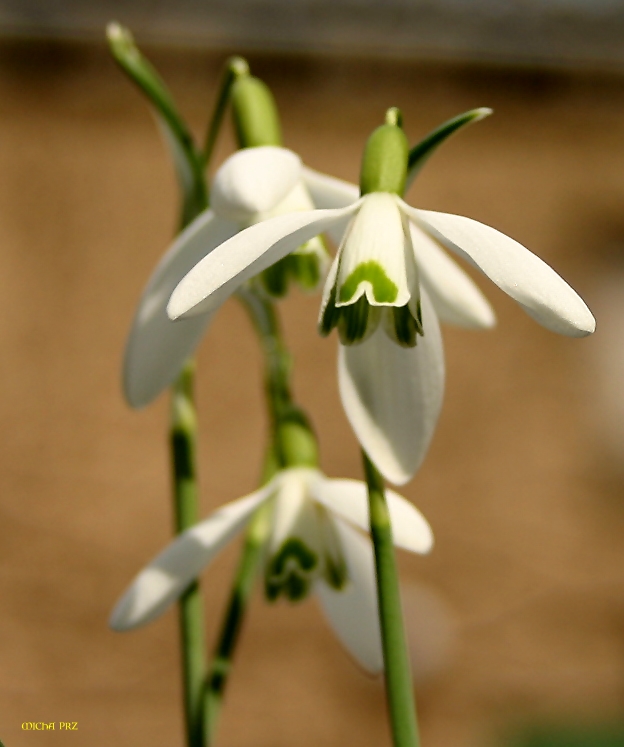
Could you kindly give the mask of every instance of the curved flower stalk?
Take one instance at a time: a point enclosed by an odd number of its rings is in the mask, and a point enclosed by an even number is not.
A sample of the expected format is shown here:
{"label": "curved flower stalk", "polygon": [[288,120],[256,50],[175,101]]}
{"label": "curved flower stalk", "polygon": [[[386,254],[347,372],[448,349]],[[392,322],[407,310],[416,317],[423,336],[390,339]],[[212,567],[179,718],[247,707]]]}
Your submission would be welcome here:
{"label": "curved flower stalk", "polygon": [[[238,151],[225,161],[216,174],[211,189],[211,208],[205,211],[181,233],[155,269],[140,299],[125,351],[123,378],[125,396],[133,407],[145,406],[175,380],[185,362],[193,353],[204,333],[214,310],[178,325],[172,325],[165,311],[170,295],[182,278],[204,257],[225,241],[252,224],[293,211],[308,211],[316,206],[307,190],[307,181],[311,171],[303,168],[299,157],[291,151],[275,146],[262,146]],[[322,242],[315,236],[294,246],[287,267],[282,268],[281,278],[269,277],[267,283],[283,288],[284,275],[290,273],[305,287],[315,287],[326,274],[329,258]]]}
{"label": "curved flower stalk", "polygon": [[[270,512],[270,528],[264,552],[265,594],[272,601],[282,596],[293,602],[300,601],[313,591],[317,594],[325,614],[340,641],[365,669],[374,673],[384,670],[379,625],[374,562],[370,540],[356,530],[368,531],[369,525],[366,485],[360,481],[328,479],[316,469],[298,467],[280,471],[264,488],[222,507],[202,522],[180,535],[141,572],[117,604],[111,616],[110,625],[116,630],[128,630],[152,621],[180,596],[192,581],[217,554],[251,519],[265,505]],[[408,501],[392,491],[387,491],[387,498],[396,546],[416,553],[428,553],[433,543],[431,529],[422,514]]]}
{"label": "curved flower stalk", "polygon": [[304,171],[313,199],[327,208],[279,216],[248,228],[209,253],[177,286],[167,308],[172,319],[212,313],[241,283],[269,266],[319,232],[342,232],[338,252],[326,280],[318,323],[324,335],[337,326],[343,345],[340,351],[340,386],[343,404],[356,435],[386,479],[398,485],[407,482],[419,467],[430,441],[441,404],[444,369],[442,347],[436,317],[470,327],[490,327],[496,322],[491,307],[474,284],[445,253],[446,249],[470,262],[523,307],[536,321],[553,331],[577,338],[592,333],[595,327],[594,318],[582,299],[556,272],[522,245],[493,228],[461,216],[415,209],[391,192],[372,192],[357,199],[355,186]]}

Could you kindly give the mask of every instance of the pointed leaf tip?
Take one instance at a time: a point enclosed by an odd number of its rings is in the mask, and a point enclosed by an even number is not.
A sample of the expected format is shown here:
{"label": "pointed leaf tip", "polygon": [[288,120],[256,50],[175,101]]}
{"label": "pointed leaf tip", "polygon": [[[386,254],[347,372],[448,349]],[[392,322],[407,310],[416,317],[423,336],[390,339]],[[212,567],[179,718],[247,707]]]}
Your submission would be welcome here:
{"label": "pointed leaf tip", "polygon": [[445,122],[433,130],[418,143],[410,149],[408,159],[408,173],[405,191],[409,188],[415,177],[428,159],[438,147],[453,134],[467,125],[481,120],[492,114],[493,110],[487,107],[480,107],[463,113]]}
{"label": "pointed leaf tip", "polygon": [[122,27],[117,21],[112,21],[107,24],[106,31],[106,35],[109,41],[114,41],[122,38],[129,32]]}

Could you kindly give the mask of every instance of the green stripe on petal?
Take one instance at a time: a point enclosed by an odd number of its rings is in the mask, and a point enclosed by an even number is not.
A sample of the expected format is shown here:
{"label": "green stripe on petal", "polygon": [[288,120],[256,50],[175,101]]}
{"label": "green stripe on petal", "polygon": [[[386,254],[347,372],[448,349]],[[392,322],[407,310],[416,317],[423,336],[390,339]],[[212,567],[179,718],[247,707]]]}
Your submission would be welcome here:
{"label": "green stripe on petal", "polygon": [[364,294],[371,305],[403,305],[409,301],[410,292],[405,263],[405,255],[407,238],[397,198],[393,195],[379,192],[364,197],[339,249],[338,292],[337,305],[342,306],[352,303]]}
{"label": "green stripe on petal", "polygon": [[339,302],[343,304],[352,300],[358,291],[362,283],[370,283],[375,301],[380,304],[393,304],[398,294],[398,287],[388,276],[382,266],[374,260],[369,260],[358,265],[350,274],[340,287]]}
{"label": "green stripe on petal", "polygon": [[417,335],[423,335],[422,324],[417,321],[412,314],[408,304],[401,307],[392,307],[386,311],[384,319],[384,328],[387,334],[396,342],[403,347],[415,347],[417,343]]}
{"label": "green stripe on petal", "polygon": [[318,554],[313,551],[300,539],[296,537],[289,537],[282,545],[276,555],[272,557],[266,568],[265,589],[267,598],[272,601],[283,595],[291,601],[299,601],[306,597],[310,590],[313,571],[317,568],[319,561]]}
{"label": "green stripe on petal", "polygon": [[342,307],[336,307],[336,288],[335,286],[331,289],[330,294],[324,309],[322,311],[321,317],[318,324],[318,331],[321,336],[327,336],[338,323],[340,319],[342,311]]}
{"label": "green stripe on petal", "polygon": [[270,573],[280,576],[287,570],[286,566],[291,558],[303,571],[310,572],[318,563],[318,555],[313,551],[300,539],[295,537],[291,537],[285,541],[280,549],[271,562],[269,568]]}
{"label": "green stripe on petal", "polygon": [[340,307],[336,310],[342,313],[338,321],[338,329],[341,343],[344,345],[350,345],[362,342],[370,336],[376,329],[379,323],[381,316],[381,307],[375,306],[371,306],[365,296],[361,296],[356,302],[347,306]]}

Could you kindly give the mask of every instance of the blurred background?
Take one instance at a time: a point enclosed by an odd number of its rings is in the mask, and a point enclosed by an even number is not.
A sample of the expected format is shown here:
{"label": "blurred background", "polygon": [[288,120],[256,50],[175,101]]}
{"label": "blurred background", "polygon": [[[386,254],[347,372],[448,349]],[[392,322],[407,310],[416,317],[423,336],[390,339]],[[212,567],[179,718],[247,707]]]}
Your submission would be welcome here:
{"label": "blurred background", "polygon": [[[562,339],[536,325],[517,305],[473,272],[499,316],[493,332],[445,331],[449,383],[441,421],[425,466],[404,491],[432,523],[437,544],[429,558],[400,556],[424,747],[611,747],[624,744],[624,284],[624,3],[619,0],[517,0],[513,2],[322,0],[151,1],[3,0],[0,6],[0,330],[2,374],[0,476],[0,737],[7,747],[74,745],[182,745],[176,618],[171,612],[146,629],[122,635],[107,630],[108,611],[134,574],[169,539],[171,520],[167,442],[168,396],[141,412],[130,411],[120,396],[120,363],[137,296],[176,228],[178,199],[172,171],[146,104],[110,60],[103,40],[105,23],[113,18],[128,25],[163,76],[199,138],[205,129],[224,59],[232,52],[247,54],[253,72],[271,85],[281,110],[286,144],[314,168],[357,182],[362,146],[388,106],[399,105],[412,143],[449,117],[476,106],[491,106],[496,114],[446,143],[420,174],[407,199],[419,207],[471,216],[518,239],[556,268],[586,300],[598,319],[597,333],[587,340]],[[227,700],[219,743],[226,746],[390,745],[381,684],[361,673],[343,653],[312,600],[296,607],[267,605],[258,594],[249,616]],[[201,466],[204,512],[254,489],[260,472],[265,430],[259,351],[242,310],[231,300],[217,317],[199,353],[198,399],[202,417]],[[331,476],[360,477],[359,453],[339,404],[335,373],[336,339],[322,340],[314,331],[319,299],[294,293],[282,304],[286,333],[296,358],[296,392],[317,425],[324,470]],[[234,546],[220,556],[204,577],[209,640],[215,636],[238,549]],[[24,732],[24,721],[78,721],[78,732]],[[215,165],[232,151],[229,127],[220,140]]]}

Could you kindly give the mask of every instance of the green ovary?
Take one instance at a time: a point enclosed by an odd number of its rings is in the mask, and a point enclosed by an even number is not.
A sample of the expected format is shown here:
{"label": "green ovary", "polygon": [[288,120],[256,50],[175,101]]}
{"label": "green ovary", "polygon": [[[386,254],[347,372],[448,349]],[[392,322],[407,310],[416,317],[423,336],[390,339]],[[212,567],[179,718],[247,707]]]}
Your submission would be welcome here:
{"label": "green ovary", "polygon": [[374,298],[376,303],[385,304],[391,304],[396,300],[398,293],[398,287],[387,275],[384,269],[379,263],[374,260],[369,260],[358,265],[351,273],[340,288],[339,299],[339,303],[345,303],[352,299],[362,282],[367,282],[371,285]]}

